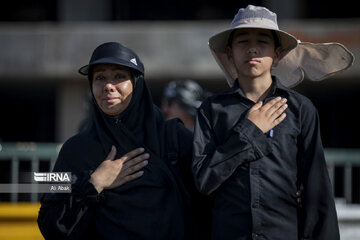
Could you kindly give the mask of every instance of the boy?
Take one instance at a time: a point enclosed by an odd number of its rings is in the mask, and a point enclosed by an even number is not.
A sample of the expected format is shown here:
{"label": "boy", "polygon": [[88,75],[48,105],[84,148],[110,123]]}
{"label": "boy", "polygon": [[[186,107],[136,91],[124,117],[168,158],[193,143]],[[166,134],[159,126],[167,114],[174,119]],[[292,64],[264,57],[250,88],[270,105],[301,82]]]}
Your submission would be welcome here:
{"label": "boy", "polygon": [[[288,86],[286,79],[281,84],[278,79],[271,75],[271,70],[286,54],[297,46],[297,39],[291,35],[278,29],[276,14],[263,7],[249,5],[239,11],[228,29],[210,38],[209,45],[225,74],[231,87],[229,90],[211,97],[204,101],[199,110],[195,125],[194,144],[193,173],[198,190],[204,194],[211,195],[214,200],[212,212],[212,239],[287,239],[340,239],[336,211],[321,141],[317,111],[309,99],[287,88],[284,84]],[[288,103],[277,110],[268,111],[264,116],[268,117],[274,115],[288,106],[285,113],[270,121],[260,121],[252,115],[257,111],[266,112],[262,104],[270,101],[286,102]],[[297,193],[301,191],[301,203],[299,203]]]}

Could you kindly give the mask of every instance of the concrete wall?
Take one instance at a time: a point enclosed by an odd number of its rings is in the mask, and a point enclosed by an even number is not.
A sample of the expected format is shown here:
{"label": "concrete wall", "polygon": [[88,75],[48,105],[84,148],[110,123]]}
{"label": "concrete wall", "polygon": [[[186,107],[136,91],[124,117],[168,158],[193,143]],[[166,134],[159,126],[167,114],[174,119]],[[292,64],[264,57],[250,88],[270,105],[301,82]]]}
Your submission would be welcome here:
{"label": "concrete wall", "polygon": [[[166,81],[173,78],[190,78],[202,80],[207,80],[207,84],[223,78],[222,73],[211,55],[207,45],[208,40],[211,35],[226,28],[231,20],[227,21],[187,21],[145,22],[141,21],[121,22],[31,23],[0,23],[0,84],[9,81],[32,81],[35,85],[40,84],[44,81],[54,81],[59,86],[57,92],[56,141],[63,141],[75,133],[78,126],[84,115],[83,109],[86,98],[86,89],[85,78],[77,73],[78,68],[88,63],[91,54],[94,48],[105,41],[118,41],[135,50],[143,61],[145,66],[145,75],[148,81]],[[308,20],[303,22],[293,21],[279,21],[280,28],[293,34],[302,41],[319,42],[339,42],[345,44],[356,56],[360,56],[360,19],[348,20],[335,20],[314,21]],[[337,76],[342,79],[342,83],[357,81],[360,77],[360,65],[355,62],[354,66],[347,71]]]}
{"label": "concrete wall", "polygon": [[[88,62],[93,49],[101,43],[108,41],[118,41],[135,50],[143,61],[146,69],[146,76],[152,79],[169,77],[173,76],[180,77],[195,77],[215,79],[222,77],[221,73],[210,53],[207,46],[208,38],[214,33],[226,28],[229,22],[219,21],[178,22],[131,22],[91,23],[45,23],[31,24],[27,23],[13,24],[0,24],[0,82],[7,77],[26,79],[29,73],[39,78],[66,79],[78,79],[77,69]],[[359,20],[313,21],[300,22],[288,21],[279,23],[279,25],[303,41],[320,42],[341,42],[353,51],[355,55],[359,55],[360,47],[360,18]],[[360,76],[360,65],[355,65],[343,75],[346,77]]]}

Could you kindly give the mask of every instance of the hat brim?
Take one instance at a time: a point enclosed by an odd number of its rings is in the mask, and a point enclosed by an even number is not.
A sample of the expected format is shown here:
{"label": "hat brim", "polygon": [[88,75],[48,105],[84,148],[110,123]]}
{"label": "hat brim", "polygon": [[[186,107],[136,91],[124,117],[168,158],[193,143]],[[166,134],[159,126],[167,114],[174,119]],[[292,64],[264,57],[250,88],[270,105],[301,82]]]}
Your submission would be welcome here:
{"label": "hat brim", "polygon": [[125,66],[134,69],[143,73],[143,72],[144,71],[134,64],[130,63],[127,61],[121,59],[115,58],[109,57],[111,58],[101,58],[95,61],[94,61],[90,64],[84,66],[79,69],[78,72],[83,75],[88,75],[90,67],[95,65],[98,64],[106,63],[111,64],[115,64]]}
{"label": "hat brim", "polygon": [[319,43],[301,42],[298,46],[280,61],[276,67],[272,70],[272,74],[278,77],[283,84],[289,87],[293,87],[300,83],[304,77],[312,81],[320,81],[344,71],[353,65],[354,59],[354,55],[343,45],[339,43]]}
{"label": "hat brim", "polygon": [[226,47],[228,43],[228,39],[232,31],[239,29],[249,28],[262,29],[270,30],[275,31],[275,32],[279,38],[280,46],[282,50],[282,56],[280,57],[283,57],[290,51],[296,47],[298,43],[297,39],[292,35],[286,32],[270,26],[266,25],[267,26],[262,26],[258,24],[241,24],[241,25],[233,27],[221,32],[216,34],[209,39],[209,46],[215,51],[222,52],[226,52]]}
{"label": "hat brim", "polygon": [[[272,69],[272,75],[276,76],[282,84],[288,87],[294,87],[303,81],[305,75],[310,80],[315,81],[319,81],[344,71],[353,65],[354,60],[354,56],[344,45],[337,43],[317,43],[299,42],[298,46],[281,59],[276,67]],[[210,46],[210,50],[225,76],[229,86],[233,86],[234,82],[237,77],[237,73],[234,65],[229,60],[227,54],[221,51],[216,51]]]}

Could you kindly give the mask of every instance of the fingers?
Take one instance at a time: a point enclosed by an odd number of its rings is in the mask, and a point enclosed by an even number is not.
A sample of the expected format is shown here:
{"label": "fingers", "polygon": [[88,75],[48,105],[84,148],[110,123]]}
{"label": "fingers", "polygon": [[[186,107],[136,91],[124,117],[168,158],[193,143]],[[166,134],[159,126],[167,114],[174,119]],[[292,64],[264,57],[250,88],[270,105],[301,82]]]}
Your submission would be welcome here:
{"label": "fingers", "polygon": [[249,112],[252,112],[258,110],[260,107],[261,109],[262,103],[262,101],[260,101],[258,102],[252,106],[249,110]]}
{"label": "fingers", "polygon": [[108,155],[105,160],[114,160],[114,159],[116,155],[116,150],[115,146],[112,146],[111,149],[110,153]]}
{"label": "fingers", "polygon": [[150,155],[147,153],[143,154],[142,154],[133,159],[129,160],[128,161],[124,163],[123,168],[124,174],[127,175],[131,174],[139,170],[147,165],[148,163],[147,159],[148,159]]}
{"label": "fingers", "polygon": [[285,105],[286,99],[283,100],[279,102],[280,103],[275,104],[271,111],[272,112],[271,115],[271,119],[273,120],[277,118],[287,109],[288,105],[286,103]]}
{"label": "fingers", "polygon": [[262,108],[261,106],[260,111],[264,113],[267,118],[269,118],[270,121],[273,121],[278,117],[285,111],[288,106],[287,103],[286,105],[287,99],[285,98],[277,97],[266,103]]}
{"label": "fingers", "polygon": [[280,116],[273,121],[274,126],[273,127],[277,126],[279,124],[285,119],[286,115],[286,113],[282,113]]}
{"label": "fingers", "polygon": [[[118,159],[119,163],[123,163],[122,168],[117,178],[117,184],[113,186],[119,186],[127,182],[131,181],[140,177],[144,174],[144,171],[139,171],[143,168],[147,165],[148,165],[148,161],[147,159],[151,156],[147,153],[144,153],[134,158],[130,158],[124,159],[126,158],[122,158]],[[140,151],[135,151],[134,155],[135,154],[139,152]]]}
{"label": "fingers", "polygon": [[120,160],[120,161],[125,163],[127,161],[131,159],[144,152],[144,148],[136,148],[136,149],[131,151],[124,155],[119,159],[116,160]]}
{"label": "fingers", "polygon": [[139,171],[133,174],[129,175],[128,175],[120,179],[119,180],[118,186],[119,185],[125,184],[125,183],[136,179],[140,177],[144,174],[144,171]]}
{"label": "fingers", "polygon": [[261,109],[264,111],[268,111],[271,107],[273,107],[283,99],[281,97],[277,97],[268,102],[264,105],[263,105]]}
{"label": "fingers", "polygon": [[[121,165],[121,170],[119,176],[119,178],[126,178],[126,180],[129,175],[132,175],[137,172],[148,164],[147,158],[148,160],[150,156],[148,153],[140,154],[144,152],[144,148],[138,148],[126,154],[122,157],[120,159],[114,160]],[[134,175],[137,176],[139,175]]]}

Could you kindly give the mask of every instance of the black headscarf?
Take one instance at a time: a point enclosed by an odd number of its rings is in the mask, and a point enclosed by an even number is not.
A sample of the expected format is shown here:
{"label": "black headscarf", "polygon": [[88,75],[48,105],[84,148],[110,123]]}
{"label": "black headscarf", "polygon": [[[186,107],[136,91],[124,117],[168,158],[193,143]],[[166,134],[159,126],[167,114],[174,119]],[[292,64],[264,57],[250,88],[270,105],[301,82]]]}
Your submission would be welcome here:
{"label": "black headscarf", "polygon": [[155,155],[161,158],[162,156],[161,144],[159,139],[164,122],[163,118],[155,105],[153,105],[151,94],[145,82],[142,74],[136,73],[132,73],[133,77],[134,89],[131,100],[127,108],[118,116],[110,116],[104,113],[97,105],[96,101],[93,96],[93,103],[94,113],[93,120],[94,126],[92,126],[97,133],[101,141],[104,151],[109,152],[112,145],[115,145],[118,151],[117,156],[118,158],[138,147],[144,147],[150,154]]}

